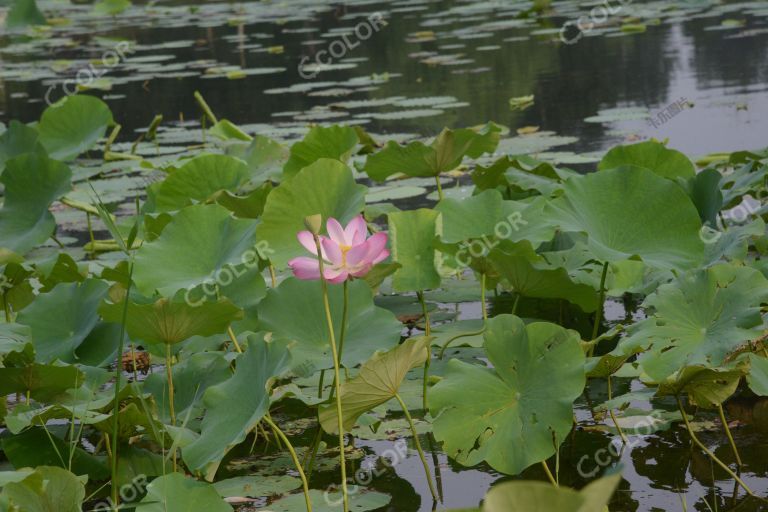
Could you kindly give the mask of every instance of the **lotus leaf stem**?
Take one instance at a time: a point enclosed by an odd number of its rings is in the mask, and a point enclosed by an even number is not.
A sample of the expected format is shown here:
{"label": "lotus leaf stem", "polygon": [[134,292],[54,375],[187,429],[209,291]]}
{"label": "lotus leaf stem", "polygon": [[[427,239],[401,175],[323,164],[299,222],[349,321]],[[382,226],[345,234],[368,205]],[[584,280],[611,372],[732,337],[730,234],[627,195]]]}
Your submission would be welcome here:
{"label": "lotus leaf stem", "polygon": [[[174,402],[174,389],[172,369],[172,362],[171,345],[166,342],[166,356],[165,361],[167,378],[168,382],[169,404],[170,417],[172,426],[176,426],[176,420]],[[174,473],[177,469],[176,451],[175,448],[172,456],[173,466]]]}
{"label": "lotus leaf stem", "polygon": [[[605,289],[605,283],[607,278],[608,268],[608,262],[605,262],[603,266],[598,297],[598,310],[597,308],[591,339],[593,340],[597,338],[600,325],[602,321],[606,290]],[[594,345],[589,350],[589,356],[591,357],[594,351]]]}
{"label": "lotus leaf stem", "polygon": [[488,318],[486,306],[486,274],[481,272],[481,305],[482,317],[485,323]]}
{"label": "lotus leaf stem", "polygon": [[[626,436],[620,426],[614,414],[613,409],[609,407],[608,410],[611,418],[619,434],[623,444],[628,444],[628,440]],[[608,394],[608,401],[612,400],[613,396],[612,389],[612,379],[610,374],[607,378]]]}
{"label": "lotus leaf stem", "polygon": [[[428,348],[427,358],[424,365],[423,380],[423,409],[425,416],[428,411],[428,382],[429,370],[431,362],[432,353],[431,348],[431,342]],[[425,323],[425,334],[427,337],[431,336],[431,329],[429,313],[427,307],[424,297],[423,291],[417,292],[417,296],[421,304]]]}
{"label": "lotus leaf stem", "polygon": [[456,340],[464,337],[468,337],[480,335],[484,333],[486,327],[484,327],[478,331],[466,333],[461,333],[450,338],[443,344],[438,355],[438,359],[442,360],[444,356],[444,353],[451,343]]}
{"label": "lotus leaf stem", "polygon": [[233,343],[235,348],[238,353],[242,353],[243,352],[241,347],[238,342],[237,338],[231,326],[229,327],[228,328],[228,334],[230,338]]}
{"label": "lotus leaf stem", "polygon": [[442,201],[444,198],[444,196],[441,183],[440,184],[440,179],[439,175],[436,175],[435,178],[437,189],[439,201]]}
{"label": "lotus leaf stem", "polygon": [[293,462],[301,478],[305,500],[307,512],[312,512],[311,498],[310,500],[308,481],[300,463],[294,448],[285,434],[274,422],[268,414],[264,416],[264,420],[271,428],[277,437],[278,436],[286,446],[291,456]]}
{"label": "lotus leaf stem", "polygon": [[555,487],[559,487],[557,481],[553,475],[546,462],[546,460],[542,460],[541,464],[549,480]]}
{"label": "lotus leaf stem", "polygon": [[417,450],[425,471],[425,473],[430,491],[435,502],[439,500],[434,486],[429,468],[422,448],[418,436],[413,420],[405,403],[397,392],[395,393],[395,397],[398,401],[408,422],[410,428],[413,436],[415,446]]}
{"label": "lotus leaf stem", "polygon": [[718,410],[720,417],[721,422],[725,431],[739,467],[743,467],[743,463],[739,452],[729,427],[722,404],[718,404]]}

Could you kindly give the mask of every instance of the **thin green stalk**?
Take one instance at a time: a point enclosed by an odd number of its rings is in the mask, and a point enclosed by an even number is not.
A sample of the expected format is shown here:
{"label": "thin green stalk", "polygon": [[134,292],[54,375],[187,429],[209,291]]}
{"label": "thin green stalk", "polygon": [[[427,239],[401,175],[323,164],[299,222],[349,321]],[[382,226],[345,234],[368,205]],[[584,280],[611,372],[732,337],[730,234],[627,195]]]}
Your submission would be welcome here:
{"label": "thin green stalk", "polygon": [[[176,421],[174,401],[174,388],[172,370],[172,362],[171,345],[166,342],[166,357],[165,361],[168,384],[169,402],[169,408],[172,426],[176,426]],[[176,472],[177,466],[176,452],[175,448],[172,456],[173,466],[173,471]]]}
{"label": "thin green stalk", "polygon": [[[429,369],[431,364],[432,352],[430,343],[428,350],[427,358],[424,365],[423,380],[423,410],[425,415],[428,413],[428,385]],[[429,313],[428,311],[423,292],[417,292],[417,296],[421,304],[425,323],[425,334],[427,337],[431,336],[431,329]]]}
{"label": "thin green stalk", "polygon": [[229,327],[228,328],[228,334],[230,338],[233,343],[235,348],[238,353],[242,353],[243,352],[239,344],[236,336],[231,326]]}
{"label": "thin green stalk", "polygon": [[[600,325],[602,321],[605,297],[605,286],[608,270],[608,262],[605,262],[603,266],[598,299],[598,308],[596,312],[595,320],[591,339],[593,340],[597,338]],[[589,356],[592,356],[594,349],[593,345],[589,350]]]}
{"label": "thin green stalk", "polygon": [[124,351],[128,306],[130,299],[130,293],[132,285],[133,262],[131,262],[129,268],[129,279],[125,297],[121,320],[118,348],[116,366],[116,375],[114,396],[113,415],[111,457],[111,468],[112,486],[111,493],[114,510],[118,509],[119,491],[116,483],[118,480],[118,444],[119,422],[119,395],[121,386],[122,370],[122,355]]}
{"label": "thin green stalk", "polygon": [[454,336],[448,339],[441,348],[437,358],[443,360],[443,358],[446,350],[452,342],[460,338],[473,336],[480,335],[485,331],[485,327],[484,327],[478,331],[467,333],[462,333]]}
{"label": "thin green stalk", "polygon": [[322,371],[321,369],[318,385],[318,393],[317,397],[318,399],[322,398],[323,388],[324,387],[325,369],[323,369]]}
{"label": "thin green stalk", "polygon": [[[615,416],[612,408],[609,408],[609,414],[619,434],[623,444],[628,444],[628,441]],[[608,396],[608,401],[612,400],[612,379],[610,374],[607,378]]]}
{"label": "thin green stalk", "polygon": [[207,118],[214,124],[215,124],[219,121],[199,91],[194,91],[194,97],[199,106]]}
{"label": "thin green stalk", "polygon": [[5,314],[5,319],[6,323],[11,323],[11,315],[10,306],[7,300],[7,297],[5,293],[3,293],[2,296],[3,305],[3,309]]}
{"label": "thin green stalk", "polygon": [[435,175],[435,182],[436,182],[439,201],[442,201],[444,198],[444,196],[441,183],[440,182],[440,178],[438,174],[436,177]]}
{"label": "thin green stalk", "polygon": [[264,420],[273,430],[276,436],[278,436],[286,446],[289,452],[302,481],[303,489],[307,512],[312,512],[312,507],[309,492],[308,482],[302,467],[299,461],[294,448],[285,434],[273,421],[268,414],[264,416]]}
{"label": "thin green stalk", "polygon": [[676,397],[677,403],[686,427],[691,438],[696,445],[705,452],[708,456],[731,476],[738,484],[742,486],[749,495],[762,499],[755,495],[753,491],[744,483],[738,475],[734,472],[698,439],[690,424],[686,413],[679,397]]}
{"label": "thin green stalk", "polygon": [[510,312],[514,315],[516,315],[521,296],[520,294],[516,292],[516,295],[515,300],[513,304],[512,312]]}
{"label": "thin green stalk", "polygon": [[94,233],[92,228],[91,213],[86,211],[87,221],[87,226],[89,234],[91,245],[91,259],[96,259],[96,249],[95,238]]}
{"label": "thin green stalk", "polygon": [[340,362],[337,348],[333,323],[330,307],[328,291],[328,286],[324,276],[324,267],[320,239],[315,232],[314,238],[319,265],[320,280],[324,305],[325,313],[329,334],[334,366],[334,385],[337,419],[339,443],[342,486],[343,506],[343,512],[349,512],[349,502],[346,477],[345,450],[344,433],[342,406],[340,392]]}
{"label": "thin green stalk", "polygon": [[276,288],[277,286],[277,280],[275,268],[271,263],[269,266],[270,277],[271,279],[271,284],[272,288]]}
{"label": "thin green stalk", "polygon": [[482,272],[481,277],[481,299],[482,317],[484,322],[488,320],[486,305],[486,274]]}
{"label": "thin green stalk", "polygon": [[430,491],[434,501],[438,501],[438,497],[434,486],[429,468],[414,424],[412,418],[406,405],[398,393],[395,393],[395,397],[398,401],[409,424],[413,437],[415,446],[417,450],[425,471],[425,473]]}
{"label": "thin green stalk", "polygon": [[550,481],[555,487],[559,487],[557,480],[555,478],[551,472],[546,462],[547,461],[542,461],[541,464],[547,476]]}
{"label": "thin green stalk", "polygon": [[743,467],[742,459],[741,458],[727,421],[722,404],[719,404],[718,407],[720,418],[732,449],[739,467]]}

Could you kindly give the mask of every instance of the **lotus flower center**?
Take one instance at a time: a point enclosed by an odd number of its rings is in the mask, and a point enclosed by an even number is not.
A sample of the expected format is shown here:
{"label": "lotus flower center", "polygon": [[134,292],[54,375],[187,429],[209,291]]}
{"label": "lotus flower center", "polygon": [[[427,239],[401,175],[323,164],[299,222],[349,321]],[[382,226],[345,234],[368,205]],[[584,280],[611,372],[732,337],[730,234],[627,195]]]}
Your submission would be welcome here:
{"label": "lotus flower center", "polygon": [[347,263],[346,258],[348,253],[350,249],[351,251],[352,246],[346,245],[339,245],[340,249],[342,253],[342,266],[346,267]]}

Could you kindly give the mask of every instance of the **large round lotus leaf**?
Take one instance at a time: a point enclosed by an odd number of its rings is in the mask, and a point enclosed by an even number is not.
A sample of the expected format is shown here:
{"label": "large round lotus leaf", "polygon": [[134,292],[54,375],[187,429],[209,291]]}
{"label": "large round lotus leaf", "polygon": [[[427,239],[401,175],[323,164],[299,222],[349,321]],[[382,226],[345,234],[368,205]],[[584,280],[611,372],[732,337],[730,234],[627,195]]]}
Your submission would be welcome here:
{"label": "large round lotus leaf", "polygon": [[643,167],[652,171],[657,175],[667,178],[692,178],[696,174],[694,165],[683,153],[669,148],[656,141],[645,141],[633,145],[619,146],[612,148],[603,158],[598,167],[600,171],[626,166],[632,166]]}
{"label": "large round lotus leaf", "polygon": [[178,290],[189,289],[207,282],[212,288],[215,283],[228,284],[236,275],[232,269],[236,265],[253,263],[256,256],[254,233],[257,222],[250,219],[235,219],[225,207],[215,205],[196,205],[185,208],[175,215],[157,240],[143,245],[136,253],[134,279],[139,290],[143,295],[152,296],[155,291],[166,297],[173,296]]}
{"label": "large round lotus leaf", "polygon": [[136,512],[185,512],[193,510],[204,510],[208,512],[232,512],[233,508],[222,499],[212,485],[178,473],[170,473],[152,481],[147,488],[147,495],[135,508]]}
{"label": "large round lotus leaf", "polygon": [[295,175],[302,169],[323,158],[333,159],[346,163],[358,141],[358,135],[353,127],[333,125],[328,127],[316,126],[309,131],[303,140],[293,144],[290,149],[290,157],[283,169],[285,177],[291,177]]}
{"label": "large round lotus leaf", "polygon": [[83,481],[79,477],[63,468],[51,466],[39,466],[23,480],[9,482],[3,486],[3,490],[0,496],[0,506],[5,498],[10,506],[9,510],[23,510],[33,512],[81,512],[86,493]]}
{"label": "large round lotus leaf", "polygon": [[[365,362],[356,376],[342,384],[340,394],[342,401],[342,420],[345,431],[351,431],[358,419],[361,415],[394,398],[407,374],[412,368],[423,365],[429,355],[430,337],[411,338],[387,352],[378,352]],[[338,433],[338,423],[335,404],[327,404],[320,407],[319,420],[324,430],[330,433]]]}
{"label": "large round lotus leaf", "polygon": [[739,369],[716,369],[703,366],[688,366],[674,373],[671,377],[660,383],[656,395],[661,396],[679,396],[687,392],[691,404],[704,408],[714,408],[720,405],[734,394],[741,379],[745,375],[745,370]]}
{"label": "large round lotus leaf", "polygon": [[162,182],[155,193],[154,199],[156,211],[162,212],[177,210],[194,202],[202,202],[208,199],[217,192],[224,190],[234,191],[248,180],[249,174],[248,166],[244,161],[230,156],[215,154],[205,154],[197,157],[187,162],[181,167],[170,174],[166,180]]}
{"label": "large round lotus leaf", "polygon": [[[259,306],[259,325],[262,330],[274,332],[277,336],[298,342],[292,350],[295,366],[312,365],[314,371],[332,367],[331,348],[319,281],[304,281],[289,277],[275,289],[270,290]],[[366,360],[377,350],[387,350],[399,342],[402,325],[392,312],[374,305],[371,290],[363,280],[349,282],[349,306],[347,327],[343,348],[342,361],[345,366],[352,367]],[[329,285],[329,296],[337,344],[340,336],[343,305],[343,294],[342,285]]]}
{"label": "large round lotus leaf", "polygon": [[202,429],[199,437],[182,449],[183,460],[191,470],[201,472],[211,479],[222,459],[229,449],[242,442],[269,409],[271,385],[274,379],[286,371],[290,362],[290,354],[286,345],[276,342],[270,343],[259,339],[252,335],[248,340],[248,348],[238,357],[235,373],[231,378],[206,390],[203,399],[207,411],[202,423]]}
{"label": "large round lotus leaf", "polygon": [[330,217],[335,218],[344,225],[363,210],[366,186],[356,184],[350,168],[337,160],[323,158],[308,166],[273,190],[267,198],[261,222],[257,230],[258,238],[269,244],[266,251],[272,263],[282,269],[292,257],[309,255],[296,238],[297,233],[306,229],[303,222],[306,216],[318,214],[322,215],[324,221]]}
{"label": "large round lotus leaf", "polygon": [[65,161],[72,160],[93,147],[100,138],[104,136],[107,128],[114,123],[111,111],[103,101],[97,98],[81,94],[68,96],[47,108],[43,113],[37,127],[41,143],[51,157],[56,159]]}
{"label": "large round lotus leaf", "polygon": [[1,173],[7,160],[25,153],[46,153],[39,141],[39,134],[35,129],[17,121],[11,121],[7,130],[0,135],[0,173]]}
{"label": "large round lotus leaf", "polygon": [[56,225],[55,219],[48,209],[51,203],[71,189],[71,171],[65,164],[49,158],[42,154],[29,153],[11,159],[6,162],[6,168],[0,179],[5,188],[5,200],[0,215],[0,247],[22,255],[47,240],[54,232]]}
{"label": "large round lotus leaf", "polygon": [[579,491],[561,487],[556,487],[544,482],[529,482],[523,481],[507,482],[494,486],[486,495],[483,505],[482,512],[600,512],[606,509],[612,495],[621,480],[621,474],[616,474],[598,479]]}
{"label": "large round lotus leaf", "polygon": [[768,300],[768,281],[759,271],[749,268],[723,264],[688,274],[671,283],[660,286],[656,293],[647,298],[644,305],[654,310],[653,316],[635,326],[631,335],[622,341],[622,347],[642,346],[650,348],[638,358],[642,368],[654,380],[661,381],[685,366],[702,365],[709,367],[718,367],[724,363],[729,354],[749,340],[759,337],[763,332],[763,322],[760,312],[760,305]]}
{"label": "large round lotus leaf", "polygon": [[760,396],[768,396],[768,359],[754,354],[749,354],[750,367],[750,371],[747,377],[747,381],[751,390],[756,394]]}
{"label": "large round lotus leaf", "polygon": [[180,297],[172,300],[164,297],[153,303],[145,304],[137,304],[130,301],[126,312],[124,302],[103,304],[99,310],[103,318],[109,322],[120,323],[125,315],[125,327],[128,334],[132,339],[150,343],[176,344],[195,336],[210,336],[226,332],[233,321],[242,318],[242,310],[226,299],[219,299],[215,301],[194,303],[183,301]]}
{"label": "large round lotus leaf", "polygon": [[533,464],[549,458],[569,433],[573,421],[572,404],[581,394],[585,385],[584,358],[579,335],[554,324],[539,322],[525,325],[520,318],[510,315],[500,315],[488,321],[484,337],[487,356],[494,369],[489,369],[456,360],[450,361],[445,376],[432,390],[429,396],[430,410],[435,418],[433,423],[435,437],[442,442],[447,454],[461,464],[472,466],[484,461],[496,470],[508,474],[517,474]]}
{"label": "large round lotus leaf", "polygon": [[585,232],[588,236],[588,244],[595,257],[602,262],[614,262],[638,256],[649,265],[664,269],[694,269],[703,259],[704,244],[699,237],[701,226],[698,212],[688,196],[679,185],[655,174],[647,169],[635,167],[622,167],[569,179],[564,186],[564,196],[550,203],[554,219],[566,231]]}
{"label": "large round lotus leaf", "polygon": [[30,326],[38,362],[48,363],[58,359],[67,362],[75,362],[75,351],[86,338],[99,321],[97,309],[101,301],[106,295],[109,286],[104,282],[93,278],[80,283],[59,284],[50,292],[41,295],[31,304],[18,314],[17,323]]}

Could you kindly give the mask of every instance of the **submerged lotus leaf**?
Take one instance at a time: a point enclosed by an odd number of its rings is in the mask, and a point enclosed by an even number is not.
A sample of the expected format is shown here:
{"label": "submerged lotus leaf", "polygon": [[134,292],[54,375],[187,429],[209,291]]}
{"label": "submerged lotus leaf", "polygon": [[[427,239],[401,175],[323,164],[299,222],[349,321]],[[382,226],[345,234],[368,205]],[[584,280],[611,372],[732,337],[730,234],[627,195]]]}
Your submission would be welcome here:
{"label": "submerged lotus leaf", "polygon": [[621,346],[627,347],[640,346],[649,348],[639,359],[640,365],[647,374],[656,381],[662,381],[679,369],[687,366],[702,365],[706,367],[720,367],[730,354],[749,340],[759,337],[763,331],[763,320],[760,314],[760,305],[768,299],[768,280],[758,271],[750,268],[721,264],[703,270],[695,271],[682,276],[675,281],[661,286],[643,302],[645,307],[653,308],[654,314],[646,320],[633,326],[631,336],[622,340]]}
{"label": "submerged lotus leaf", "polygon": [[657,391],[657,396],[678,396],[686,392],[691,403],[701,408],[714,408],[720,405],[734,394],[738,386],[740,379],[746,373],[740,369],[718,369],[698,366],[688,366],[679,370],[660,384]]}
{"label": "submerged lotus leaf", "polygon": [[550,203],[554,219],[564,230],[588,233],[588,248],[600,262],[612,262],[639,257],[648,265],[663,269],[693,269],[703,260],[704,244],[700,238],[701,223],[698,212],[688,196],[676,183],[661,177],[646,169],[635,167],[623,167],[568,179],[564,185],[564,196]]}
{"label": "submerged lotus leaf", "polygon": [[441,279],[435,265],[436,253],[435,249],[437,236],[439,228],[439,212],[426,209],[410,210],[411,211],[393,212],[388,214],[391,253],[393,261],[401,265],[393,277],[393,287],[397,292],[410,291],[420,291],[439,287]]}
{"label": "submerged lotus leaf", "polygon": [[294,176],[302,169],[323,158],[334,159],[346,163],[358,141],[357,131],[353,127],[335,125],[328,127],[316,126],[312,128],[302,141],[295,143],[290,149],[290,157],[284,167],[284,176],[289,177]]}
{"label": "submerged lotus leaf", "polygon": [[508,474],[517,474],[533,464],[549,458],[568,434],[572,426],[572,403],[581,395],[586,381],[584,369],[585,359],[578,334],[553,324],[540,322],[525,325],[520,318],[510,315],[500,315],[489,320],[484,335],[486,352],[494,370],[454,360],[450,361],[444,378],[434,386],[429,396],[435,435],[451,458],[466,466],[472,466],[484,461],[496,470]]}
{"label": "submerged lotus leaf", "polygon": [[67,283],[57,285],[52,291],[38,296],[35,301],[19,313],[16,322],[30,327],[38,362],[47,363],[59,359],[65,362],[76,362],[75,351],[83,342],[99,321],[97,310],[99,304],[106,295],[109,286],[104,282],[96,279],[88,279],[81,283]]}
{"label": "submerged lotus leaf", "polygon": [[229,156],[217,154],[204,154],[191,159],[178,169],[172,172],[159,186],[154,192],[155,211],[164,212],[177,210],[196,202],[204,202],[216,193],[223,190],[235,191],[248,180],[249,174],[247,164],[242,160]]}
{"label": "submerged lotus leaf", "polygon": [[[380,510],[391,502],[391,496],[379,492],[362,490],[355,493],[350,492],[349,501],[349,510],[356,512],[366,512]],[[324,490],[310,489],[309,494],[313,512],[337,512],[341,510],[343,498],[339,490]],[[299,512],[307,509],[303,493],[296,493],[271,502],[265,512]]]}
{"label": "submerged lotus leaf", "polygon": [[22,255],[44,242],[54,233],[56,226],[55,219],[48,209],[53,202],[71,189],[71,171],[65,164],[49,158],[42,154],[29,153],[7,160],[5,170],[0,177],[0,181],[5,187],[5,200],[0,211],[0,247]]}
{"label": "submerged lotus leaf", "polygon": [[225,382],[208,388],[205,393],[203,399],[207,411],[202,423],[202,429],[199,437],[182,449],[182,455],[185,462],[191,470],[203,473],[210,481],[222,459],[229,449],[242,442],[269,409],[272,381],[288,369],[291,357],[286,345],[276,342],[268,342],[251,335],[248,339],[248,347],[237,359],[237,364],[234,375]]}
{"label": "submerged lotus leaf", "polygon": [[268,244],[267,255],[272,263],[279,268],[283,268],[292,257],[309,255],[296,238],[297,233],[305,229],[304,218],[310,215],[320,214],[324,222],[331,217],[335,218],[344,225],[363,210],[366,187],[356,183],[350,169],[344,163],[323,157],[274,189],[268,196],[260,224],[257,229],[258,239]]}
{"label": "submerged lotus leaf", "polygon": [[644,167],[665,178],[693,178],[696,174],[695,168],[692,162],[681,152],[668,148],[662,143],[652,140],[635,144],[615,147],[606,154],[598,166],[600,171],[626,166]]}
{"label": "submerged lotus leaf", "polygon": [[[350,432],[361,415],[394,398],[407,374],[412,368],[423,365],[429,355],[430,337],[411,338],[387,352],[378,352],[365,362],[356,376],[342,384],[340,392],[342,404],[342,418],[345,431]],[[324,430],[329,433],[338,433],[338,427],[335,404],[327,404],[319,408],[319,420]]]}
{"label": "submerged lotus leaf", "polygon": [[204,510],[208,512],[232,512],[233,508],[220,497],[213,485],[199,481],[179,473],[173,472],[160,477],[152,481],[147,487],[147,493],[143,500],[135,507],[136,512],[186,512],[192,510]]}
{"label": "submerged lotus leaf", "polygon": [[146,243],[136,252],[134,278],[138,291],[147,296],[152,296],[156,291],[167,297],[173,296],[178,290],[189,289],[204,283],[214,284],[221,273],[233,272],[232,268],[237,265],[252,263],[256,257],[254,233],[257,223],[249,219],[235,219],[225,207],[217,205],[195,205],[180,210],[163,230],[160,238],[150,243]]}
{"label": "submerged lotus leaf", "polygon": [[64,161],[72,160],[81,154],[89,150],[105,135],[106,129],[114,123],[110,109],[102,100],[91,96],[82,94],[67,96],[47,108],[43,113],[39,122],[36,127],[40,135],[40,142],[52,158]]}
{"label": "submerged lotus leaf", "polygon": [[[288,277],[275,289],[270,289],[258,308],[260,329],[273,332],[276,336],[298,342],[291,349],[295,367],[312,366],[312,372],[332,367],[329,334],[322,299],[320,283],[316,281],[304,281]],[[399,342],[402,325],[391,312],[374,305],[371,289],[364,281],[356,280],[349,283],[349,304],[348,319],[342,354],[342,363],[350,368],[368,359],[375,349],[388,349]],[[340,338],[343,302],[343,291],[341,285],[330,285],[329,297],[337,344]]]}
{"label": "submerged lotus leaf", "polygon": [[503,241],[488,254],[488,259],[492,267],[509,287],[512,291],[526,297],[539,298],[565,299],[579,306],[583,311],[588,312],[594,311],[597,307],[597,293],[595,289],[588,285],[576,282],[569,274],[566,269],[549,264],[543,256],[536,253],[529,241],[514,243],[507,241]]}
{"label": "submerged lotus leaf", "polygon": [[549,483],[524,481],[505,482],[495,486],[489,491],[484,500],[482,512],[599,512],[606,510],[613,494],[621,481],[621,474],[616,474],[598,479],[579,491],[566,488],[553,486]]}
{"label": "submerged lotus leaf", "polygon": [[[125,329],[132,339],[152,343],[176,344],[195,336],[210,336],[226,332],[233,321],[242,318],[242,310],[227,299],[220,299],[214,302],[188,303],[179,297],[174,299],[162,298],[153,303],[139,304],[130,301],[125,316]],[[104,303],[98,311],[105,320],[115,323],[122,323],[125,306],[124,302],[117,303]]]}
{"label": "submerged lotus leaf", "polygon": [[467,128],[456,130],[444,129],[429,146],[417,140],[405,146],[393,141],[388,142],[384,149],[368,157],[363,170],[374,180],[382,181],[392,174],[401,173],[414,177],[432,177],[452,170],[459,166],[465,157],[477,158],[484,154],[494,152],[499,142],[501,128],[492,122],[478,129]]}

